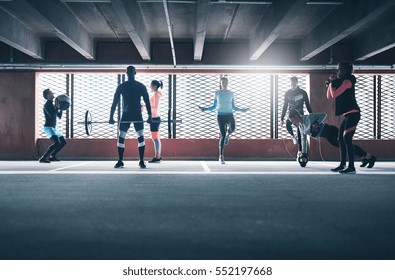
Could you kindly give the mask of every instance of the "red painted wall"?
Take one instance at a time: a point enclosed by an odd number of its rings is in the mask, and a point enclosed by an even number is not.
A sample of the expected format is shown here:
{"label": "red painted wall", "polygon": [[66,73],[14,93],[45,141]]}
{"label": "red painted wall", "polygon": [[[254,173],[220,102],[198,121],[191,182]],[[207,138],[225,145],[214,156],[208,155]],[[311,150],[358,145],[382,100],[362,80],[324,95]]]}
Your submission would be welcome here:
{"label": "red painted wall", "polygon": [[[235,159],[292,159],[291,155],[295,156],[297,152],[297,148],[293,145],[291,140],[250,140],[246,139],[240,140],[231,139],[229,144],[225,149],[225,157]],[[218,158],[218,140],[214,139],[162,139],[162,144],[163,158],[182,159],[214,159]],[[109,158],[117,158],[117,139],[96,140],[92,139],[87,140],[81,139],[69,139],[67,145],[62,152],[59,153],[59,157],[70,158],[100,159]],[[125,158],[138,158],[137,143],[137,139],[126,139]],[[38,155],[43,153],[50,144],[49,139],[38,139],[37,146],[37,151]],[[146,139],[146,147],[145,158],[149,159],[154,156],[153,145],[151,139]],[[287,153],[287,148],[291,154]]]}
{"label": "red painted wall", "polygon": [[36,139],[36,103],[35,72],[0,72],[0,159],[30,159],[35,157]]}
{"label": "red painted wall", "polygon": [[[225,158],[230,159],[253,160],[292,160],[296,157],[297,151],[297,146],[293,145],[292,140],[238,140],[232,139],[229,144],[225,148]],[[218,159],[218,140],[212,139],[162,139],[163,159]],[[99,140],[91,139],[67,139],[68,143],[64,150],[59,153],[59,157],[66,159],[117,159],[117,139],[103,139]],[[362,141],[354,141],[368,152],[377,156],[381,159],[395,159],[395,141],[381,140],[372,141],[364,140]],[[318,140],[312,139],[309,154],[310,160],[339,160],[339,151],[322,138],[320,147]],[[125,159],[138,159],[137,143],[136,139],[126,139]],[[50,144],[50,140],[46,139],[38,139],[37,144],[37,157],[43,153]],[[145,158],[149,159],[154,156],[152,140],[146,138],[146,147]]]}

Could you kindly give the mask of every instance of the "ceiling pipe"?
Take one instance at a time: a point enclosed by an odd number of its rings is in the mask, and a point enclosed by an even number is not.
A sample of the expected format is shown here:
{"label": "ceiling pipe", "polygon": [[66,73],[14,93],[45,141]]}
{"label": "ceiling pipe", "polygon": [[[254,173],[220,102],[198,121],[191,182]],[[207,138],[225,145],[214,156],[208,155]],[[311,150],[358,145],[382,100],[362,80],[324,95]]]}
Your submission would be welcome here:
{"label": "ceiling pipe", "polygon": [[[337,68],[337,65],[278,65],[257,65],[253,66],[245,65],[195,65],[191,64],[179,65],[175,68],[174,65],[136,64],[133,64],[137,69],[170,71],[176,69],[180,71],[185,70],[191,71],[192,70],[213,70],[236,71],[297,71],[332,70]],[[104,70],[125,70],[130,64],[57,64],[31,63],[27,64],[23,63],[0,63],[0,70],[48,70],[62,71],[77,70],[87,71]],[[394,65],[362,65],[354,64],[354,70],[358,71],[359,70],[364,71],[368,70],[375,71],[391,71],[395,73]]]}
{"label": "ceiling pipe", "polygon": [[176,59],[174,43],[173,39],[172,28],[170,20],[170,18],[167,4],[167,0],[163,0],[163,2],[166,18],[168,29],[170,42],[172,55],[173,61],[173,66],[176,67],[177,63],[176,64]]}

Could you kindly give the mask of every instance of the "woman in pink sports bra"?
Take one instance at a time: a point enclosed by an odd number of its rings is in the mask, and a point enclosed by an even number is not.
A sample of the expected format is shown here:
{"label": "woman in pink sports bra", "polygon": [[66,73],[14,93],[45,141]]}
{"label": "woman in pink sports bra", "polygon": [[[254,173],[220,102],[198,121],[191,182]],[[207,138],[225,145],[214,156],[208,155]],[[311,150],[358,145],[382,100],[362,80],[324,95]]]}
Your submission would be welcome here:
{"label": "woman in pink sports bra", "polygon": [[152,80],[150,87],[153,94],[150,98],[150,102],[152,113],[152,122],[150,126],[151,137],[154,145],[155,155],[151,160],[147,162],[152,163],[160,163],[162,159],[161,154],[161,148],[162,146],[159,134],[160,120],[161,122],[159,111],[160,101],[162,97],[162,93],[159,89],[163,88],[163,81]]}
{"label": "woman in pink sports bra", "polygon": [[[338,116],[343,115],[344,117],[339,129],[338,139],[340,150],[340,155],[341,159],[338,167],[331,169],[331,171],[343,174],[355,174],[356,170],[354,164],[354,146],[352,140],[356,130],[360,117],[360,110],[355,97],[355,89],[356,79],[354,75],[352,75],[353,69],[353,65],[349,62],[342,62],[338,64],[337,77],[330,76],[330,82],[327,89],[327,99],[335,99],[335,115]],[[346,164],[347,155],[348,157],[348,168]]]}

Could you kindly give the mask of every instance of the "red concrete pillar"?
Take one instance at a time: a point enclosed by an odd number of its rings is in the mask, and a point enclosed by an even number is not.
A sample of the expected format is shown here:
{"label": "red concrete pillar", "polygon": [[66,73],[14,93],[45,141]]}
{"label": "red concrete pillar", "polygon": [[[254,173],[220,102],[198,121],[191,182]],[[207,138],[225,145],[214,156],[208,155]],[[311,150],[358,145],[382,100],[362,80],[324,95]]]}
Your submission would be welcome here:
{"label": "red concrete pillar", "polygon": [[0,72],[0,159],[35,159],[35,143],[37,138],[36,117],[37,99],[35,93],[36,91],[35,72]]}

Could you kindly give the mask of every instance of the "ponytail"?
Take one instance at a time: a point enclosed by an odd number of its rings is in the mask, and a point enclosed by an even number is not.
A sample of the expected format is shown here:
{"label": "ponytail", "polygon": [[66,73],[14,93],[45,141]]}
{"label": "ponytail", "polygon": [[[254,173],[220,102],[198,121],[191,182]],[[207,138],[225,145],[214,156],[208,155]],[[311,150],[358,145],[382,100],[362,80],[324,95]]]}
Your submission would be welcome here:
{"label": "ponytail", "polygon": [[151,85],[156,87],[157,89],[162,88],[163,88],[163,82],[161,81],[156,80],[152,80]]}

